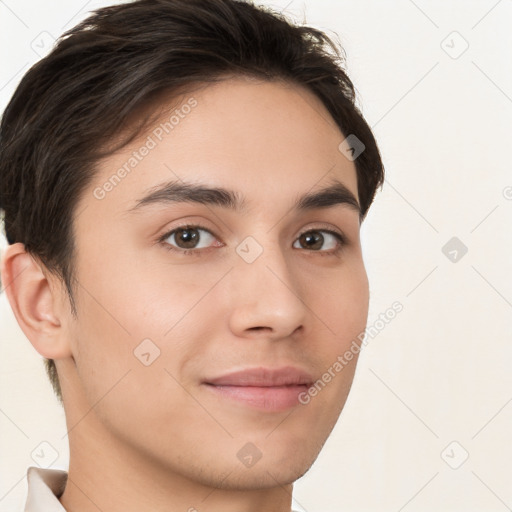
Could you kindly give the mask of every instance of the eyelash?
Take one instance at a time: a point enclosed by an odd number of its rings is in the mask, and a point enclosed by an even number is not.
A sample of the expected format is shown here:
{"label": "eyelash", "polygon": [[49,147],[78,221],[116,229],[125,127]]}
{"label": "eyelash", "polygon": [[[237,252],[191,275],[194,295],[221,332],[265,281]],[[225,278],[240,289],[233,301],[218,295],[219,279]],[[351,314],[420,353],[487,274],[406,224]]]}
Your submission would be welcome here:
{"label": "eyelash", "polygon": [[[214,248],[210,247],[205,249],[180,249],[173,246],[165,241],[179,229],[184,229],[197,228],[207,232],[216,238],[214,234],[207,228],[198,224],[183,224],[185,225],[178,226],[167,232],[158,239],[157,242],[162,244],[166,250],[185,256],[200,256],[201,254]],[[323,256],[337,256],[344,248],[348,243],[347,238],[341,233],[330,229],[320,228],[311,228],[300,233],[296,240],[304,234],[311,232],[323,232],[333,235],[338,241],[337,247],[333,250],[327,251],[302,249],[314,253]]]}

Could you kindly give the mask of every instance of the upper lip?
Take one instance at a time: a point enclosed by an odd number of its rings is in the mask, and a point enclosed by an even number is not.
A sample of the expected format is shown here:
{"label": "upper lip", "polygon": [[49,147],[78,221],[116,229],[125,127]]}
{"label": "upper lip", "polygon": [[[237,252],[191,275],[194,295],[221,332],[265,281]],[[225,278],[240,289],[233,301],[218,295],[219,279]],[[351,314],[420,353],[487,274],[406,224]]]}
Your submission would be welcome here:
{"label": "upper lip", "polygon": [[283,386],[312,384],[313,380],[312,376],[306,371],[296,367],[290,366],[275,368],[262,367],[250,368],[230,373],[205,381],[207,384],[231,386],[259,386],[264,387]]}

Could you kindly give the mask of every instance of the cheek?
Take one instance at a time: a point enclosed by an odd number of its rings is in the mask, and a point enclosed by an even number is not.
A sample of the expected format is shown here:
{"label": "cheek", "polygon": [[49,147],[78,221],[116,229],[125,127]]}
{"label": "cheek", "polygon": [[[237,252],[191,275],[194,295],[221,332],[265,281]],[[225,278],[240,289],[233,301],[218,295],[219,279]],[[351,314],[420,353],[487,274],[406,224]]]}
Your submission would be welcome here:
{"label": "cheek", "polygon": [[315,314],[331,335],[339,341],[334,345],[338,351],[364,331],[366,325],[369,305],[369,283],[364,265],[361,261],[341,269],[339,273],[334,273],[329,279],[313,280],[307,286],[309,293],[311,308]]}
{"label": "cheek", "polygon": [[[120,256],[97,266],[93,272],[91,259],[82,275],[95,276],[94,281],[82,282],[78,298],[79,320],[74,330],[75,350],[75,359],[89,402],[94,404],[112,386],[129,371],[129,382],[139,382],[129,391],[135,400],[137,396],[146,396],[144,404],[149,404],[150,391],[156,389],[166,389],[171,378],[165,369],[179,378],[183,367],[189,360],[200,355],[200,348],[195,341],[208,339],[207,332],[216,322],[215,304],[203,299],[219,278],[219,268],[213,269],[209,272],[199,272],[191,266],[159,266],[146,264],[142,261],[130,263],[126,257]],[[146,386],[148,393],[143,392]]]}
{"label": "cheek", "polygon": [[369,302],[369,283],[362,260],[341,270],[335,278],[317,283],[315,288],[310,286],[311,293],[310,298],[315,315],[321,320],[316,323],[318,329],[325,327],[324,335],[314,336],[316,352],[320,362],[321,375],[312,396],[310,397],[317,411],[319,424],[333,426],[346,400],[352,384],[367,322]]}
{"label": "cheek", "polygon": [[[77,328],[78,354],[75,360],[84,395],[90,407],[94,406],[94,414],[106,428],[120,437],[132,436],[143,441],[156,424],[168,427],[177,416],[191,418],[198,414],[193,403],[178,383],[182,380],[180,369],[194,349],[184,346],[185,334],[181,339],[175,335],[174,330],[166,337],[161,334],[174,325],[172,315],[158,311],[154,301],[144,302],[138,294],[131,300],[125,295],[122,302],[109,302],[102,296],[102,306],[90,298],[83,298],[80,321]],[[111,305],[107,313],[106,306]]]}

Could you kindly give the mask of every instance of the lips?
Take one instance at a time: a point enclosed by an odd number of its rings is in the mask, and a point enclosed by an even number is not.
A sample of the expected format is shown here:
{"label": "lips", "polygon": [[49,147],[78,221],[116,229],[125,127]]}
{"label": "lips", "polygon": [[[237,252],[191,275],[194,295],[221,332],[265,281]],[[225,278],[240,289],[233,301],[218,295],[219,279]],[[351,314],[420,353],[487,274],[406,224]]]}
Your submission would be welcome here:
{"label": "lips", "polygon": [[209,379],[203,383],[207,389],[218,397],[229,402],[234,402],[264,412],[278,412],[286,410],[299,404],[299,395],[307,390],[313,382],[312,376],[304,370],[290,366],[276,369],[262,367],[248,369],[227,374],[214,378]]}
{"label": "lips", "polygon": [[290,366],[274,369],[261,367],[255,368],[251,368],[231,373],[213,379],[209,379],[204,383],[220,386],[248,386],[269,387],[307,385],[312,384],[313,380],[312,376],[307,372],[301,369]]}

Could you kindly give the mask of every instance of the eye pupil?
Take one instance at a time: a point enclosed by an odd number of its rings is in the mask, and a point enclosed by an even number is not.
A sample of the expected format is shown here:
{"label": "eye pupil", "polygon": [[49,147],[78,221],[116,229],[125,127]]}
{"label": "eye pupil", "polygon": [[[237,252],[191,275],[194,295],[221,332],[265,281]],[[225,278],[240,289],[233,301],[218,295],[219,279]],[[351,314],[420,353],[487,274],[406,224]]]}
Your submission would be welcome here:
{"label": "eye pupil", "polygon": [[176,232],[175,236],[177,244],[183,243],[186,245],[182,248],[193,248],[199,239],[199,235],[197,229],[189,228],[178,228]]}
{"label": "eye pupil", "polygon": [[301,244],[304,243],[306,244],[306,247],[311,248],[319,249],[322,247],[324,239],[323,235],[318,232],[308,232],[303,234],[302,234],[300,238]]}

